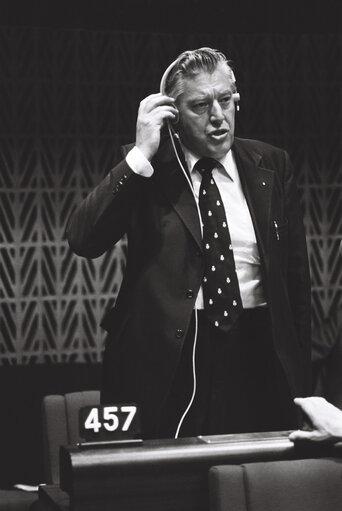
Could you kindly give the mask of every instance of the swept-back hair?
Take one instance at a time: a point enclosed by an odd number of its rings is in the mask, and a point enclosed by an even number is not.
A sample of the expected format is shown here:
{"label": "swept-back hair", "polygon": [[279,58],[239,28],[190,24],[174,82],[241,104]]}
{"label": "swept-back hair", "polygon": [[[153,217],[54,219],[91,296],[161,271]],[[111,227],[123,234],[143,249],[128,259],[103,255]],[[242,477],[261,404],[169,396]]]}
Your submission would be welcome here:
{"label": "swept-back hair", "polygon": [[213,73],[220,64],[225,64],[230,72],[232,83],[232,92],[236,92],[235,78],[231,68],[231,64],[223,53],[217,50],[206,47],[185,51],[178,56],[168,74],[165,85],[165,93],[170,96],[176,99],[183,91],[183,81],[184,79],[195,75],[203,71],[209,73]]}

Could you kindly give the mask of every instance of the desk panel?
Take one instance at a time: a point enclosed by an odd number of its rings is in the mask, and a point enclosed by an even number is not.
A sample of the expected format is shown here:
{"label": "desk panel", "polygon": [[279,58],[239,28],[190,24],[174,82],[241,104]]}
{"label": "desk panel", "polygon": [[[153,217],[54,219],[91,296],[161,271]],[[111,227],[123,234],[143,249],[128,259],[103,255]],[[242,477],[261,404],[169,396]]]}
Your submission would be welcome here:
{"label": "desk panel", "polygon": [[261,433],[190,438],[173,440],[145,441],[139,446],[68,447],[61,448],[60,471],[61,490],[70,496],[70,511],[209,511],[208,471],[211,466],[236,463],[327,456],[339,456],[342,452],[340,446],[334,446],[297,448],[288,439],[288,431],[284,432]]}

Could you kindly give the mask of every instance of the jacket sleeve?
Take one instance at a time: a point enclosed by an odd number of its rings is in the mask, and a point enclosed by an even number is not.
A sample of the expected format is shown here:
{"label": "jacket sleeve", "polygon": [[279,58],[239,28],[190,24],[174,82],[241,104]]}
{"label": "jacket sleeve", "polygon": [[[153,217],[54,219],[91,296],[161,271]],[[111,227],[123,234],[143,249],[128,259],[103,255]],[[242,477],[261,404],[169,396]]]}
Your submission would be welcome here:
{"label": "jacket sleeve", "polygon": [[99,184],[83,201],[69,219],[66,230],[66,237],[72,251],[81,256],[88,258],[95,258],[101,255],[119,241],[127,231],[131,212],[137,199],[137,193],[144,178],[134,173],[124,159],[114,167]]}
{"label": "jacket sleeve", "polygon": [[284,183],[286,202],[286,213],[288,221],[288,288],[289,298],[293,313],[293,316],[298,337],[304,349],[311,350],[311,287],[309,266],[305,233],[303,221],[303,215],[300,203],[293,170],[288,154],[285,152],[285,166]]}

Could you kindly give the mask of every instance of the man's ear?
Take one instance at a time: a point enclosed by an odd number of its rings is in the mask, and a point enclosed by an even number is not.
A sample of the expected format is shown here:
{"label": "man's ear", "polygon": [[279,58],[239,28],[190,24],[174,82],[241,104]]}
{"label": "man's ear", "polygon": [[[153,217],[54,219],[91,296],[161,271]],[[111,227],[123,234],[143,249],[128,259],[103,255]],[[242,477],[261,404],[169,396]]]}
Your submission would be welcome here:
{"label": "man's ear", "polygon": [[174,126],[178,124],[179,120],[179,110],[176,108],[177,111],[175,119],[174,118],[171,122],[171,124]]}

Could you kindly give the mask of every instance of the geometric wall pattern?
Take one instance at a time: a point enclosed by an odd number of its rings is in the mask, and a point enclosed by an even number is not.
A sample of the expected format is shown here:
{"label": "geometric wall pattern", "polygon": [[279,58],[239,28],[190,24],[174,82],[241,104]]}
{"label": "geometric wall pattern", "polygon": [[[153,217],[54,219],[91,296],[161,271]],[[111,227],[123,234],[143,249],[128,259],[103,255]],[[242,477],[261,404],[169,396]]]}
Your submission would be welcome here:
{"label": "geometric wall pattern", "polygon": [[105,310],[115,302],[125,264],[125,240],[121,241],[112,251],[95,260],[82,259],[72,254],[64,238],[65,222],[78,203],[114,164],[120,144],[134,141],[137,106],[143,97],[157,90],[163,69],[184,49],[206,46],[216,47],[232,57],[241,96],[241,108],[236,127],[238,136],[260,139],[288,149],[296,170],[304,213],[311,265],[314,326],[318,325],[340,301],[342,287],[339,248],[341,235],[342,145],[342,37],[338,35],[202,35],[132,33],[92,30],[1,28],[0,33],[0,235],[1,309],[0,365],[101,361],[104,334],[98,324]]}

